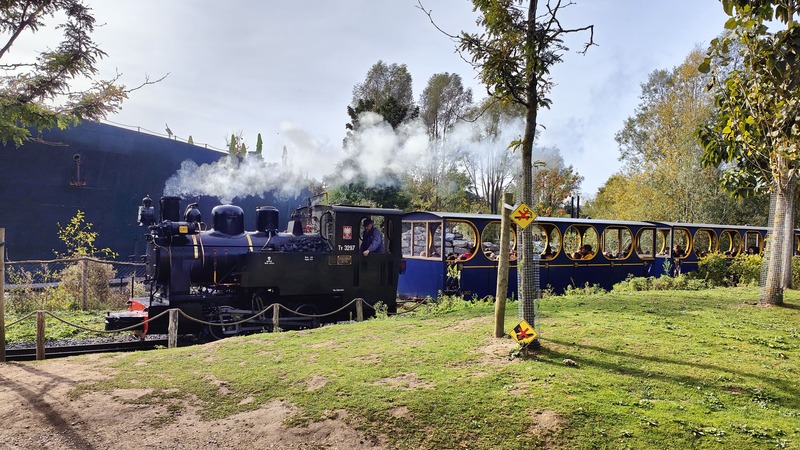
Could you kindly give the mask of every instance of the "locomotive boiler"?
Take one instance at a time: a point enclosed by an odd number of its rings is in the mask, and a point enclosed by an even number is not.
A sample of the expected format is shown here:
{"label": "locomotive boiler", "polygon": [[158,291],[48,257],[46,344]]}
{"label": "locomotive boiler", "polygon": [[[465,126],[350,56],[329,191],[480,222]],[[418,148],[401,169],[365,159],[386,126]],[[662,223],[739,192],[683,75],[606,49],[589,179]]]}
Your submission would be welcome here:
{"label": "locomotive boiler", "polygon": [[[179,333],[216,338],[273,329],[273,312],[264,309],[275,303],[281,304],[279,324],[281,328],[300,328],[348,318],[354,314],[355,307],[342,309],[356,298],[361,298],[371,306],[381,301],[391,313],[396,309],[397,283],[401,262],[401,210],[324,204],[321,197],[310,199],[307,204],[293,212],[286,228],[280,231],[278,210],[270,206],[258,207],[255,213],[255,231],[245,231],[245,214],[239,206],[219,205],[212,209],[210,224],[204,223],[196,203],[188,204],[181,218],[181,198],[165,197],[159,201],[160,220],[156,220],[155,208],[150,198],[146,196],[139,208],[139,224],[147,227],[146,281],[149,296],[131,299],[129,311],[110,313],[106,320],[106,328],[112,330],[136,326],[138,333],[165,333],[168,325],[166,315],[154,320],[147,320],[173,307],[183,311],[178,324]],[[364,256],[360,249],[364,223],[369,218],[383,235],[385,251]]]}

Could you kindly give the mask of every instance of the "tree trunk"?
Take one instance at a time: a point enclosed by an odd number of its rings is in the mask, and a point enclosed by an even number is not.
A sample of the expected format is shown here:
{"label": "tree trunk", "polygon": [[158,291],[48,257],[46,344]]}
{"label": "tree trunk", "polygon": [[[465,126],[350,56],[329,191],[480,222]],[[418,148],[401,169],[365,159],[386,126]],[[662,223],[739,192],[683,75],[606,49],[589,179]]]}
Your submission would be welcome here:
{"label": "tree trunk", "polygon": [[[536,66],[535,61],[539,56],[536,50],[536,18],[537,0],[530,0],[529,5],[526,43],[530,67],[528,71],[526,123],[521,149],[522,165],[521,202],[532,205],[532,154],[536,128],[539,102],[538,87],[538,77],[533,67]],[[534,278],[533,274],[535,250],[531,227],[522,228],[518,242],[521,249],[518,267],[518,280],[519,308],[520,316],[535,328],[535,307],[534,303],[537,288],[534,284]]]}
{"label": "tree trunk", "polygon": [[797,177],[792,177],[787,184],[786,201],[786,209],[784,217],[784,244],[782,264],[783,265],[782,288],[787,289],[792,288],[792,275],[793,259],[795,251],[794,224],[794,214],[796,193],[797,181]]}
{"label": "tree trunk", "polygon": [[[505,303],[507,298],[510,251],[510,235],[512,228],[511,226],[510,213],[502,204],[500,207],[502,215],[501,222],[500,247],[500,254],[498,262],[498,276],[496,288],[495,303],[495,330],[494,337],[499,338],[506,336],[504,329]],[[504,193],[504,203],[513,204],[513,193]]]}
{"label": "tree trunk", "polygon": [[775,202],[773,215],[768,236],[767,259],[767,273],[761,297],[761,303],[778,305],[783,303],[784,279],[783,267],[785,263],[784,255],[786,247],[785,236],[785,226],[786,220],[784,215],[788,213],[787,208],[789,203],[787,199],[788,195],[787,189],[790,183],[786,180],[775,180]]}

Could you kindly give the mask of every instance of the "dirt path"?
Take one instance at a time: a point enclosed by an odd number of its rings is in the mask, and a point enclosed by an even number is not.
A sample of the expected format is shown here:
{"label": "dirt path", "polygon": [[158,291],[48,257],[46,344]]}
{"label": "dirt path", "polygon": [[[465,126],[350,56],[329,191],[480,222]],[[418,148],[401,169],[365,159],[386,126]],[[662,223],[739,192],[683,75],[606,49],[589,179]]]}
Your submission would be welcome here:
{"label": "dirt path", "polygon": [[7,449],[292,449],[337,449],[348,450],[385,449],[380,444],[366,440],[363,436],[339,419],[314,423],[307,427],[285,427],[282,422],[293,413],[293,406],[284,402],[273,402],[257,410],[214,421],[202,420],[193,405],[185,405],[178,417],[160,425],[154,425],[154,420],[168,413],[165,406],[125,403],[148,393],[147,389],[125,389],[107,393],[88,393],[73,399],[67,395],[78,382],[105,379],[110,370],[102,361],[89,358],[78,362],[68,359],[23,363],[0,363],[0,448]]}

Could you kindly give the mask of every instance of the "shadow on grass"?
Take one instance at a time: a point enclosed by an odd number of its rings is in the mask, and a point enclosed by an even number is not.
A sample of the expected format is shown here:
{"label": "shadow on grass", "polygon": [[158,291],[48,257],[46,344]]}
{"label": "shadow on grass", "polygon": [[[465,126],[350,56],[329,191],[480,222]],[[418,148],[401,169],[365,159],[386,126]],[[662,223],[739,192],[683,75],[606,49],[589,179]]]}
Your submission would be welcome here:
{"label": "shadow on grass", "polygon": [[[734,362],[729,366],[723,366],[691,362],[672,358],[654,357],[628,353],[592,345],[587,345],[552,339],[542,340],[542,348],[534,352],[545,358],[539,361],[549,364],[562,365],[563,359],[579,359],[579,365],[590,366],[621,375],[627,375],[644,379],[658,379],[665,382],[682,383],[689,385],[708,384],[709,380],[702,377],[690,375],[694,370],[706,370],[735,375],[762,382],[782,392],[783,397],[779,404],[784,407],[796,409],[800,409],[800,389],[795,381],[741,371],[736,368]],[[630,360],[632,364],[623,366],[598,359],[583,357],[577,358],[573,355],[548,348],[545,342],[550,342],[568,347],[576,347]],[[683,368],[678,375],[640,369],[631,366],[645,361],[650,362],[675,365]]]}

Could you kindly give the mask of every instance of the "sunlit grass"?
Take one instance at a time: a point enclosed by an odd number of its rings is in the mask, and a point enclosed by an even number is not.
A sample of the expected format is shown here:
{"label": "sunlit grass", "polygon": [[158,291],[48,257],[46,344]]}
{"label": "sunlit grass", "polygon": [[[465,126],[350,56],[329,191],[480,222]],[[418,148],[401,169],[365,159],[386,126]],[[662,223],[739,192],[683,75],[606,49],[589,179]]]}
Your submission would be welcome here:
{"label": "sunlit grass", "polygon": [[[190,397],[207,418],[224,417],[281,399],[294,404],[299,412],[288,421],[295,425],[340,415],[368,435],[381,436],[395,448],[578,448],[800,448],[800,388],[798,383],[800,352],[800,296],[794,291],[786,293],[787,306],[766,308],[753,305],[756,289],[720,289],[684,292],[649,292],[546,298],[541,300],[538,320],[542,349],[524,358],[508,358],[515,346],[510,339],[493,339],[492,304],[452,301],[445,307],[417,310],[414,314],[305,331],[255,335],[225,340],[206,345],[123,355],[112,360],[118,374],[110,380],[80,386],[75,393],[135,386],[153,390],[136,402],[166,403],[179,413],[181,402]],[[517,304],[507,305],[506,330],[516,324]],[[154,426],[169,420],[169,416],[160,416]],[[566,358],[578,366],[563,364]]]}

